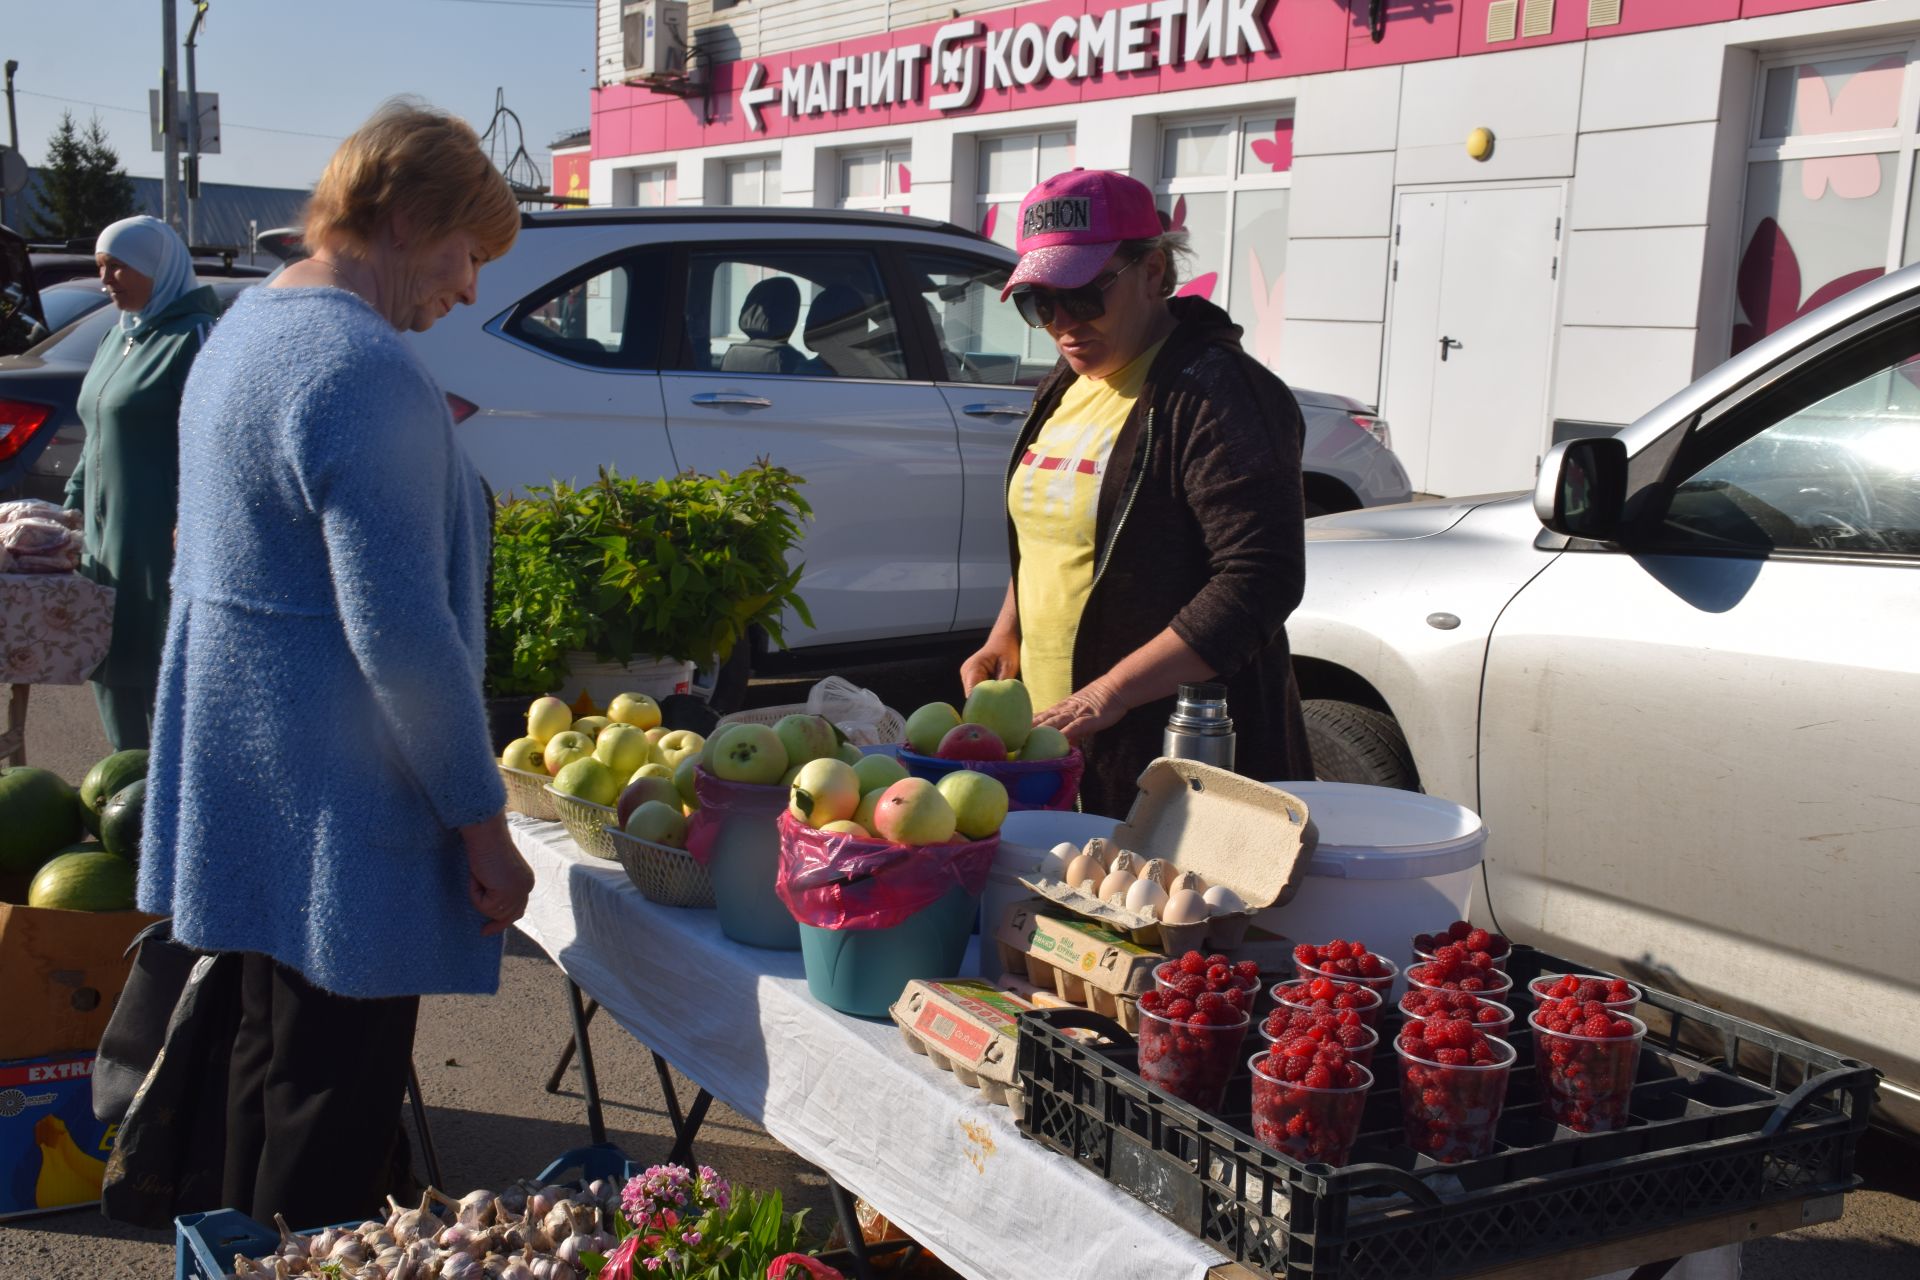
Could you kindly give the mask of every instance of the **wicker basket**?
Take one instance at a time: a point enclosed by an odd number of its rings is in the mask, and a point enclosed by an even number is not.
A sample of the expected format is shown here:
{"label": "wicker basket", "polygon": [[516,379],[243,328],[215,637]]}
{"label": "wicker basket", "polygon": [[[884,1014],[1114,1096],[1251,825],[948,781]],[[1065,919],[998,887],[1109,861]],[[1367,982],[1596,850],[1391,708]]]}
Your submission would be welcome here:
{"label": "wicker basket", "polygon": [[550,784],[545,790],[558,817],[583,853],[611,861],[617,859],[608,831],[617,818],[617,810],[556,792]]}
{"label": "wicker basket", "polygon": [[506,790],[506,809],[543,821],[559,821],[558,815],[548,795],[550,779],[546,774],[515,769],[499,764],[499,771]]}
{"label": "wicker basket", "polygon": [[[801,703],[739,711],[723,716],[716,726],[715,733],[722,726],[737,723],[758,724],[771,727],[787,715],[808,713],[808,704]],[[855,743],[861,746],[900,744],[905,738],[905,720],[897,711],[887,708],[877,727],[877,741],[870,743]]]}
{"label": "wicker basket", "polygon": [[636,838],[611,826],[605,831],[617,858],[626,870],[632,883],[648,900],[667,907],[712,908],[715,904],[713,887],[707,869],[684,850]]}

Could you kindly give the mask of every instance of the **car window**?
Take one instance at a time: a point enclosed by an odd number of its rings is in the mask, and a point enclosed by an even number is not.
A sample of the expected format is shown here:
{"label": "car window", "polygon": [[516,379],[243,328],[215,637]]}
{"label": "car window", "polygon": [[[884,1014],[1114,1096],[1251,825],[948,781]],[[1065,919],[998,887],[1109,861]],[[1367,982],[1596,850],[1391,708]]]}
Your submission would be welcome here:
{"label": "car window", "polygon": [[874,256],[866,251],[793,247],[692,253],[688,260],[686,337],[679,366],[692,371],[901,381],[908,376],[894,306],[888,301]]}
{"label": "car window", "polygon": [[545,353],[573,363],[605,368],[654,369],[658,364],[660,299],[664,291],[665,256],[657,251],[590,266],[534,292],[515,309],[504,326],[503,332]]}
{"label": "car window", "polygon": [[[40,359],[60,363],[85,365],[91,363],[107,331],[116,325],[120,313],[112,306],[99,306],[55,332],[27,353]],[[256,278],[218,280],[211,283],[223,314],[245,289],[260,283]]]}
{"label": "car window", "polygon": [[930,316],[945,364],[945,380],[972,383],[1036,386],[1058,359],[1055,347],[1044,331],[1027,327],[1011,304],[999,301],[1010,270],[1006,265],[955,255],[910,252],[907,257],[908,268]]}
{"label": "car window", "polygon": [[1859,377],[1860,364],[1808,387],[1781,389],[1786,403],[1775,405],[1772,422],[1698,469],[1675,488],[1665,520],[1665,533],[1684,544],[1737,549],[1920,554],[1920,350],[1920,335],[1896,334],[1880,338],[1872,372]]}
{"label": "car window", "polygon": [[48,329],[55,332],[87,313],[106,304],[108,299],[99,285],[55,285],[41,292],[42,307]]}

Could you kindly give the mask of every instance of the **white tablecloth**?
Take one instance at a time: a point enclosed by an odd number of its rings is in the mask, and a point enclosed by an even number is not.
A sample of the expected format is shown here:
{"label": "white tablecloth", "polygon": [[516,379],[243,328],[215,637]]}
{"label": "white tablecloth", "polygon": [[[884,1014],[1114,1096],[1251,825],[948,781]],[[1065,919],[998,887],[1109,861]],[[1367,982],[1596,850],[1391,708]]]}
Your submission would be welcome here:
{"label": "white tablecloth", "polygon": [[[1161,1216],[1064,1157],[1020,1135],[1007,1108],[995,1106],[907,1049],[893,1023],[846,1017],[818,1004],[807,992],[800,955],[735,945],[721,935],[713,912],[658,907],[638,894],[619,865],[583,855],[561,826],[510,814],[513,837],[536,874],[536,888],[519,926],[627,1031],[703,1087],[875,1207],[963,1274],[981,1280],[1043,1275],[1058,1280],[1200,1280],[1225,1258]],[[1694,1255],[1672,1273],[1676,1280],[1738,1280],[1738,1249]]]}

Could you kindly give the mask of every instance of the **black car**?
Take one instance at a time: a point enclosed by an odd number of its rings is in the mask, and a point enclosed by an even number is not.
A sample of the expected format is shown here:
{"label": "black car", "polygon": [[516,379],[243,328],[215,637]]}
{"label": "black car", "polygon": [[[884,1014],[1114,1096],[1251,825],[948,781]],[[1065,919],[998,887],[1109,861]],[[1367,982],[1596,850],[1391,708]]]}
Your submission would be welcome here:
{"label": "black car", "polygon": [[[0,357],[22,351],[45,338],[48,332],[26,241],[9,228],[0,225]],[[0,462],[8,458],[7,437],[0,434]]]}

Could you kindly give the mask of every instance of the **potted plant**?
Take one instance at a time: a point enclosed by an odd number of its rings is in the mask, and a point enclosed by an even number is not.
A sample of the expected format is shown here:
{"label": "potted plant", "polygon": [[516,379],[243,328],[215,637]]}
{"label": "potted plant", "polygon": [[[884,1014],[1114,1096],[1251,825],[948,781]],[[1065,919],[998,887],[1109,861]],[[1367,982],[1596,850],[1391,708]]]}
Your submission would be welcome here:
{"label": "potted plant", "polygon": [[785,1214],[780,1192],[736,1191],[711,1168],[657,1165],[630,1179],[622,1190],[622,1208],[615,1220],[616,1247],[607,1255],[583,1255],[580,1259],[589,1276],[599,1280],[636,1280],[649,1275],[700,1280],[802,1280],[807,1277],[836,1280],[841,1274],[805,1253],[804,1213]]}
{"label": "potted plant", "polygon": [[496,502],[486,679],[501,730],[516,723],[529,698],[559,691],[588,664],[672,661],[696,665],[724,661],[751,626],[762,627],[776,643],[784,643],[779,618],[788,608],[808,627],[812,619],[796,588],[804,566],[787,564],[810,508],[798,492],[802,478],[764,461],[736,474],[687,472],[646,482],[602,467],[596,482],[578,487],[559,482]]}

